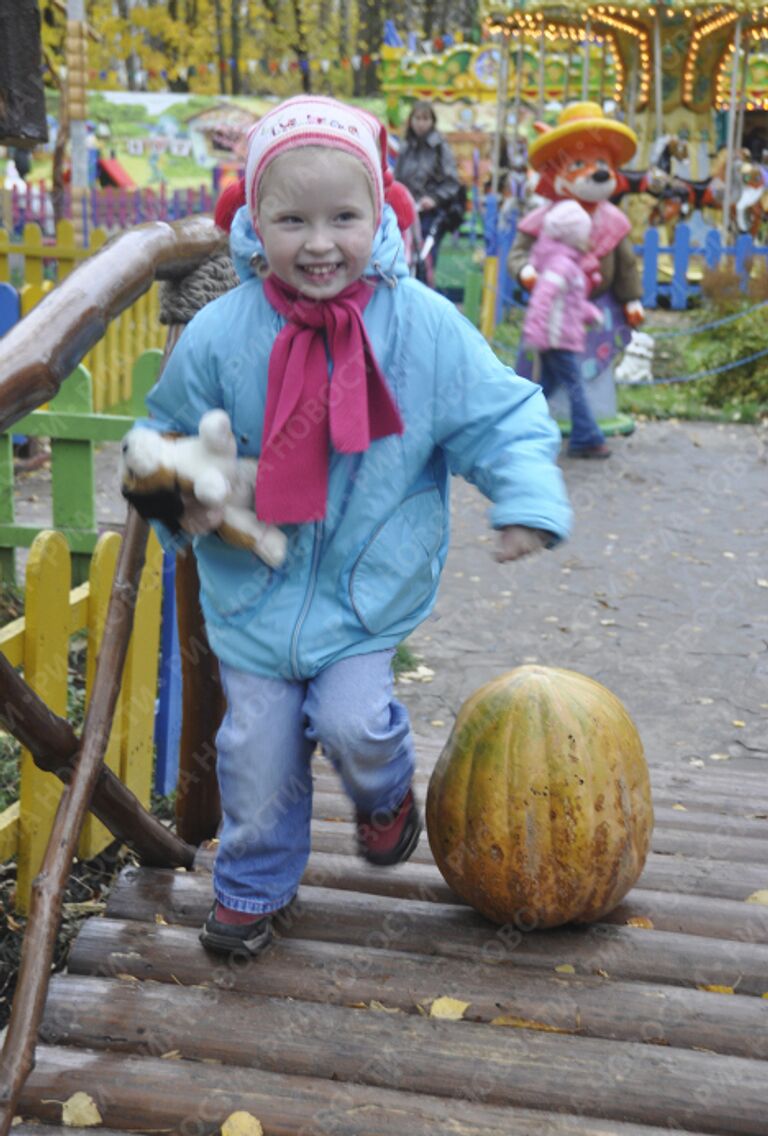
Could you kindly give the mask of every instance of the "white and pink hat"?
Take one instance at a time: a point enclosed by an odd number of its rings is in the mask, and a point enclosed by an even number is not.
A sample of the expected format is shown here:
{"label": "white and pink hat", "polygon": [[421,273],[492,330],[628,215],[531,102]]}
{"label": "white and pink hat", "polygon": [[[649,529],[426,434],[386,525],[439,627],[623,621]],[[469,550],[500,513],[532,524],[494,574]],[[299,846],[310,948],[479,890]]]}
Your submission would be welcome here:
{"label": "white and pink hat", "polygon": [[246,199],[252,218],[256,217],[259,185],[270,162],[283,153],[299,147],[317,145],[342,150],[361,161],[370,180],[373,191],[377,225],[381,218],[386,185],[392,178],[386,166],[386,129],[373,115],[361,109],[348,106],[333,99],[320,96],[302,95],[287,100],[265,115],[251,130],[245,176]]}

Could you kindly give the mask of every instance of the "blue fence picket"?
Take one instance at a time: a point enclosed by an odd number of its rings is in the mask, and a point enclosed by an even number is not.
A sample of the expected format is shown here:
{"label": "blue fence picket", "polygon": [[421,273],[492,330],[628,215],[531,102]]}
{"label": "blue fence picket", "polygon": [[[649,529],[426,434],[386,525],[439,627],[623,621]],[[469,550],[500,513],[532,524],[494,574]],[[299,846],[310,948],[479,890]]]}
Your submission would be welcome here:
{"label": "blue fence picket", "polygon": [[644,308],[656,308],[658,299],[658,272],[659,236],[657,229],[650,228],[646,233],[642,249],[643,258],[642,279],[642,285],[643,293],[642,300]]}
{"label": "blue fence picket", "polygon": [[175,554],[166,552],[163,559],[162,580],[163,588],[160,645],[160,663],[158,677],[158,697],[156,707],[155,734],[156,755],[154,788],[157,795],[166,796],[174,790],[178,781],[179,749],[181,730],[181,663],[176,616],[175,589]]}
{"label": "blue fence picket", "polygon": [[716,230],[712,229],[707,234],[705,238],[704,249],[704,259],[708,268],[716,268],[723,254],[723,247],[720,233]]}
{"label": "blue fence picket", "polygon": [[20,318],[20,299],[19,294],[13,286],[7,283],[0,283],[0,336],[4,335],[7,331],[17,323]]}
{"label": "blue fence picket", "polygon": [[673,275],[670,290],[670,297],[672,310],[686,310],[690,288],[688,284],[687,273],[691,250],[690,230],[688,224],[679,224],[676,229],[674,234],[672,255],[673,259]]}

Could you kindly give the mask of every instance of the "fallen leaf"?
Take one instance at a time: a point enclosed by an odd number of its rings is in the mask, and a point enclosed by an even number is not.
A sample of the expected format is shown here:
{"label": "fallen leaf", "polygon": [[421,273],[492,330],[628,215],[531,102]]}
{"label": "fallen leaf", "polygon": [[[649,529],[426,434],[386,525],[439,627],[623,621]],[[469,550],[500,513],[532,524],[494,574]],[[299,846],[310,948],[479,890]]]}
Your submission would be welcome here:
{"label": "fallen leaf", "polygon": [[752,893],[752,894],[748,896],[745,902],[754,904],[767,905],[768,907],[768,889],[762,889]]}
{"label": "fallen leaf", "polygon": [[607,971],[601,968],[596,968],[593,973],[604,978],[608,978],[609,976]]}
{"label": "fallen leaf", "polygon": [[672,808],[677,811],[688,811],[686,806],[679,803],[675,803]]}
{"label": "fallen leaf", "polygon": [[721,752],[717,752],[709,755],[709,759],[715,761],[723,761],[730,760],[730,754]]}
{"label": "fallen leaf", "polygon": [[706,984],[704,985],[699,985],[697,988],[702,991],[723,994],[734,994],[734,988],[730,986],[714,984]]}
{"label": "fallen leaf", "polygon": [[627,918],[627,925],[647,929],[654,929],[654,924],[648,917],[638,916]]}
{"label": "fallen leaf", "polygon": [[165,1052],[161,1055],[161,1059],[174,1060],[181,1059],[181,1050],[176,1049]]}
{"label": "fallen leaf", "polygon": [[741,728],[745,727],[746,723],[742,720],[734,719],[731,724],[735,727]]}
{"label": "fallen leaf", "polygon": [[768,579],[763,578],[759,578],[755,581],[758,587],[768,588]]}
{"label": "fallen leaf", "polygon": [[445,724],[443,720],[438,719],[434,719],[429,723],[434,727],[441,727]]}
{"label": "fallen leaf", "polygon": [[570,1030],[554,1026],[543,1022],[506,1015],[491,1019],[490,1025],[521,1028],[538,1030],[547,1032],[566,1033],[573,1032]]}
{"label": "fallen leaf", "polygon": [[167,920],[165,919],[163,915],[159,913],[155,913],[154,920],[156,925],[162,925],[167,926],[168,924]]}
{"label": "fallen leaf", "polygon": [[442,996],[433,1000],[430,1007],[429,1016],[435,1018],[454,1021],[461,1020],[470,1004],[466,1002],[446,996]]}
{"label": "fallen leaf", "polygon": [[62,1108],[62,1122],[65,1126],[76,1127],[88,1127],[102,1124],[102,1118],[92,1097],[83,1091],[78,1091],[64,1102]]}
{"label": "fallen leaf", "polygon": [[574,966],[566,963],[567,964],[560,964],[554,968],[556,972],[561,973],[574,974],[575,970]]}
{"label": "fallen leaf", "polygon": [[393,1014],[401,1013],[400,1007],[390,1007],[377,1000],[372,1000],[369,1004],[369,1009],[379,1012],[383,1012]]}
{"label": "fallen leaf", "polygon": [[263,1127],[259,1120],[249,1113],[244,1111],[235,1111],[228,1116],[221,1126],[221,1136],[263,1136]]}

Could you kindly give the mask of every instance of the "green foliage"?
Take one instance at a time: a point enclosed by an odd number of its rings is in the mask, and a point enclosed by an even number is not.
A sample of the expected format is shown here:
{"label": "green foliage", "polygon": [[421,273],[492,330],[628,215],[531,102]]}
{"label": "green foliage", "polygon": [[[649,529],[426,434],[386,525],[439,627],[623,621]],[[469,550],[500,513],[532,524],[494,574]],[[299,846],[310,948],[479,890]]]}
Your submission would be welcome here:
{"label": "green foliage", "polygon": [[404,671],[414,670],[418,665],[418,659],[408,647],[404,641],[397,646],[393,660],[393,671],[396,676]]}

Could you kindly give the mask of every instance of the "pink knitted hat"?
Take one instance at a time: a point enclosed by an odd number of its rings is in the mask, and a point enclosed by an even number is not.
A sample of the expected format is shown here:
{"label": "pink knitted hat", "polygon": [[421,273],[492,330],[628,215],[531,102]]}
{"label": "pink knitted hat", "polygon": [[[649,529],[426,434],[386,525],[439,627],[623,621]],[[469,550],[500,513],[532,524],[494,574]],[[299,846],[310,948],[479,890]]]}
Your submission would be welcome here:
{"label": "pink knitted hat", "polygon": [[250,131],[245,176],[246,199],[252,218],[256,218],[259,185],[270,162],[281,154],[298,147],[316,145],[340,149],[361,161],[372,185],[377,225],[381,218],[385,190],[384,157],[386,153],[386,129],[372,114],[325,97],[303,95],[290,98],[265,115]]}

